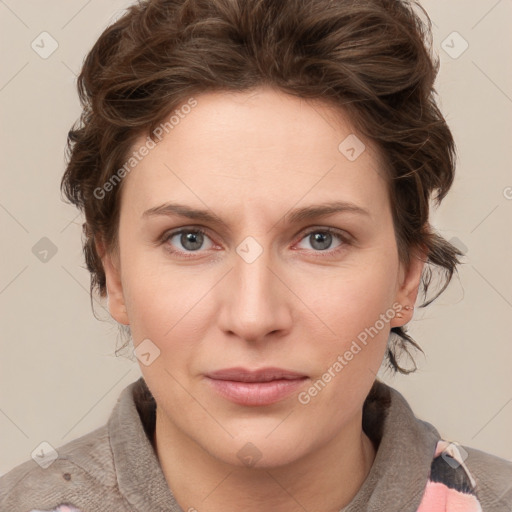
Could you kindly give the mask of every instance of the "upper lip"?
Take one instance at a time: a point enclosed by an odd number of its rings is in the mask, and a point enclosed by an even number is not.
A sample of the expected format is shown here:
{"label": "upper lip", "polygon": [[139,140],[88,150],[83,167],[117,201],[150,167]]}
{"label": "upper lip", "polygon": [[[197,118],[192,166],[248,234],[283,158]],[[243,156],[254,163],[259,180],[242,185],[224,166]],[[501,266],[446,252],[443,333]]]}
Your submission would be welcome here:
{"label": "upper lip", "polygon": [[246,369],[241,367],[236,367],[234,368],[222,369],[208,373],[207,377],[218,380],[227,380],[243,382],[268,382],[274,380],[285,379],[289,380],[307,377],[307,375],[289,370],[275,367],[268,367],[255,370]]}

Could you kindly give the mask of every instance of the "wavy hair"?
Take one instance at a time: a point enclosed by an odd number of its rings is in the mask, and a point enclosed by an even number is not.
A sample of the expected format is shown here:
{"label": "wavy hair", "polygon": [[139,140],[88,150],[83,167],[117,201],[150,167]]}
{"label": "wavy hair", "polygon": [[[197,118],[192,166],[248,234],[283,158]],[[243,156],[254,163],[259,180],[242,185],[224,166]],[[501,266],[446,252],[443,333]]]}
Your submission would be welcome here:
{"label": "wavy hair", "polygon": [[[407,266],[416,248],[424,248],[427,255],[421,281],[425,301],[420,307],[426,307],[446,289],[463,253],[438,234],[429,223],[429,205],[431,198],[437,207],[451,187],[454,177],[456,154],[453,137],[436,103],[434,84],[440,60],[432,55],[431,20],[417,1],[375,0],[146,0],[130,6],[116,22],[106,28],[85,58],[77,83],[83,113],[69,132],[66,150],[67,166],[61,182],[61,192],[86,215],[83,225],[83,250],[91,279],[90,292],[106,296],[105,273],[94,243],[101,238],[107,250],[117,250],[120,203],[123,180],[101,197],[93,192],[110,181],[126,160],[137,138],[147,134],[154,140],[154,129],[173,111],[193,96],[209,91],[246,91],[266,84],[297,97],[322,100],[347,112],[355,129],[373,142],[378,149],[385,167],[399,258]],[[410,373],[417,370],[400,367],[399,358],[410,346],[421,349],[402,327],[392,327],[386,355],[389,367],[395,372]],[[435,269],[440,271],[444,284],[435,296],[427,301],[427,294]]]}

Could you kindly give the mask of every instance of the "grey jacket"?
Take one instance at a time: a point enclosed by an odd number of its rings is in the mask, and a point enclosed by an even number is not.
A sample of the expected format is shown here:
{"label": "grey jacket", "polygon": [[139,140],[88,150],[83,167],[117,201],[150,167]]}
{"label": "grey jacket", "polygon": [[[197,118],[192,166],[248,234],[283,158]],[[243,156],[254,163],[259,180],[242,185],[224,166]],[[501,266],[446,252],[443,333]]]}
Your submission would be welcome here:
{"label": "grey jacket", "polygon": [[[176,502],[163,474],[151,442],[155,424],[155,403],[142,377],[123,390],[107,424],[58,448],[56,457],[45,469],[31,459],[19,465],[0,478],[0,512],[26,512],[44,510],[77,510],[84,512],[184,512]],[[375,512],[460,512],[512,512],[512,462],[478,450],[443,441],[438,432],[431,424],[416,418],[404,397],[399,392],[377,379],[363,406],[363,429],[378,448],[375,460],[368,476],[351,503],[340,512],[370,511]]]}

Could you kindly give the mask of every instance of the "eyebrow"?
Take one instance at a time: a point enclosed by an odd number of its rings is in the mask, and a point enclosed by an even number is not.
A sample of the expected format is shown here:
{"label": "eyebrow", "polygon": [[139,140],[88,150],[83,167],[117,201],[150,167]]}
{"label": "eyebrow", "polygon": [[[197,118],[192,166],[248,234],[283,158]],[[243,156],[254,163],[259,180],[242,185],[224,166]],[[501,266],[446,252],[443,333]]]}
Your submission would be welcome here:
{"label": "eyebrow", "polygon": [[[354,213],[372,218],[370,212],[364,208],[353,203],[345,201],[336,201],[328,203],[308,206],[295,209],[283,216],[287,219],[287,223],[292,224],[321,217],[332,215],[338,213]],[[166,203],[149,209],[142,214],[142,218],[147,218],[157,216],[179,216],[220,225],[229,230],[229,228],[223,220],[209,210],[193,208],[179,203]]]}

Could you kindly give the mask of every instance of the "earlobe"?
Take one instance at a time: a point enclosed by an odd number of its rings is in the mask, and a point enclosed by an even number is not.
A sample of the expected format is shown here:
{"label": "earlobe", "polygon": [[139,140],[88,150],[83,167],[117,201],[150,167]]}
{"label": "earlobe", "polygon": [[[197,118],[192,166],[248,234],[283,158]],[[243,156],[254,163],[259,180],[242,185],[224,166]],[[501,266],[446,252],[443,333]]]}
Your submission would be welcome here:
{"label": "earlobe", "polygon": [[397,313],[390,323],[390,327],[397,327],[402,326],[409,322],[412,318],[414,313],[414,307],[417,297],[424,267],[426,262],[427,255],[426,248],[413,252],[409,266],[405,271],[394,301],[401,305],[401,309]]}
{"label": "earlobe", "polygon": [[125,325],[129,325],[129,321],[124,298],[121,276],[120,266],[115,257],[111,252],[107,252],[102,242],[96,242],[97,251],[102,263],[105,274],[107,293],[108,297],[107,302],[108,308],[111,315],[117,322]]}

